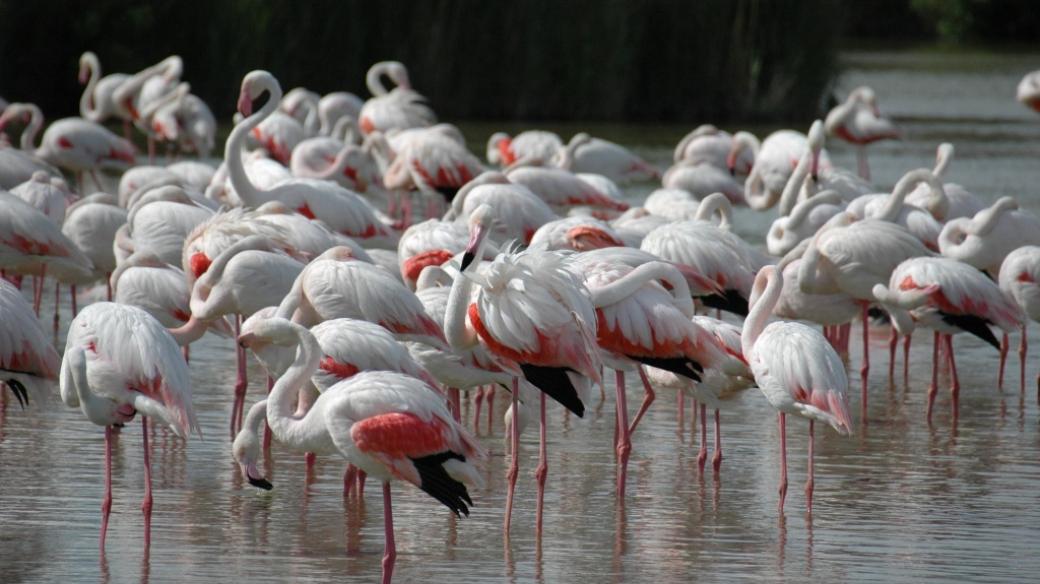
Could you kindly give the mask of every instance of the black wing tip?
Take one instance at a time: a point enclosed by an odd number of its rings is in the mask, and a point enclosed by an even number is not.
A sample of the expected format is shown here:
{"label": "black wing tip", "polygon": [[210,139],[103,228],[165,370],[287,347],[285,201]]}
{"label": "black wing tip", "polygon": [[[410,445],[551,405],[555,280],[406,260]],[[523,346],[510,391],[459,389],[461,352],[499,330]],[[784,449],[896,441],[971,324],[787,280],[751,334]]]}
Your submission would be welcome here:
{"label": "black wing tip", "polygon": [[4,382],[10,389],[16,398],[22,410],[24,410],[29,403],[29,395],[27,390],[23,384],[16,379],[12,378]]}
{"label": "black wing tip", "polygon": [[425,492],[445,506],[460,518],[464,515],[469,518],[470,512],[469,507],[473,506],[472,501],[464,484],[448,475],[442,464],[451,459],[465,461],[465,456],[454,452],[447,451],[423,457],[410,458],[420,475],[420,488]]}
{"label": "black wing tip", "polygon": [[521,370],[527,380],[580,418],[584,418],[585,408],[567,372],[572,370],[568,368],[548,367],[526,364],[521,364]]}
{"label": "black wing tip", "polygon": [[725,289],[722,294],[716,294],[705,296],[701,298],[703,304],[708,307],[714,308],[735,314],[741,316],[747,316],[749,313],[749,308],[748,299],[743,296],[740,292],[734,289]]}
{"label": "black wing tip", "polygon": [[697,362],[686,357],[663,358],[651,357],[630,357],[643,364],[667,371],[692,380],[696,382],[702,382],[703,367]]}
{"label": "black wing tip", "polygon": [[990,322],[980,317],[972,315],[956,315],[940,312],[941,317],[944,322],[950,325],[961,329],[986,342],[999,351],[1000,349],[1000,343],[989,327]]}

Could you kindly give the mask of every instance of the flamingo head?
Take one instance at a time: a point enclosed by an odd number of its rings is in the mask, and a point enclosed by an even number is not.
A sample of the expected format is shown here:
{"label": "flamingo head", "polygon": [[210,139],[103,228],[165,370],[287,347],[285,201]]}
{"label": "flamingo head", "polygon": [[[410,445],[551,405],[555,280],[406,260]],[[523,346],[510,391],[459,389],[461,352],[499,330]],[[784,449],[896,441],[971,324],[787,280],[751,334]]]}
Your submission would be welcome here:
{"label": "flamingo head", "polygon": [[470,214],[469,220],[470,234],[470,239],[465,249],[461,263],[461,271],[465,271],[476,257],[479,250],[491,227],[493,220],[492,208],[486,204],[482,204]]}
{"label": "flamingo head", "polygon": [[255,101],[261,97],[265,92],[270,93],[276,92],[280,94],[280,89],[276,80],[269,72],[261,70],[256,70],[247,74],[243,79],[237,104],[237,110],[245,117],[251,116],[255,108]]}
{"label": "flamingo head", "polygon": [[244,329],[237,339],[239,346],[247,348],[268,343],[284,346],[293,346],[299,343],[298,331],[301,327],[283,318],[274,317],[257,321],[251,327]]}
{"label": "flamingo head", "polygon": [[259,472],[256,464],[261,451],[259,437],[250,429],[246,428],[239,432],[233,443],[233,457],[239,465],[246,480],[255,487],[265,490],[271,490],[274,485]]}

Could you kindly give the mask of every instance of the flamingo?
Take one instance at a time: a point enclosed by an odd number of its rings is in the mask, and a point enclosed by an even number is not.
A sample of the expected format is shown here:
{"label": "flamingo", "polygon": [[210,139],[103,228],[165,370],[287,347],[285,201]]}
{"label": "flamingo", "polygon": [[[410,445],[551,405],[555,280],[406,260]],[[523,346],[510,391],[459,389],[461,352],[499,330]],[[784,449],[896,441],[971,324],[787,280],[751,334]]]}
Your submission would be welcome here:
{"label": "flamingo", "polygon": [[[373,247],[396,248],[397,239],[389,227],[381,222],[367,202],[358,195],[335,184],[315,179],[293,179],[283,181],[273,188],[263,189],[254,184],[245,170],[242,159],[242,142],[249,131],[274,112],[281,97],[281,90],[276,79],[269,72],[257,70],[247,74],[243,80],[239,101],[239,111],[247,117],[233,129],[226,144],[225,153],[229,176],[237,194],[248,207],[257,207],[266,202],[278,200],[309,218],[321,217],[331,229]],[[271,94],[266,104],[256,113],[252,113],[252,100],[265,92]]]}
{"label": "flamingo", "polygon": [[[938,239],[943,226],[940,221],[944,220],[949,204],[942,182],[929,169],[922,168],[908,171],[897,183],[890,195],[864,195],[852,200],[846,208],[846,212],[858,218],[871,218],[898,224],[908,230],[932,251],[939,251]],[[927,184],[930,191],[930,196],[924,208],[905,204],[906,197],[921,182]]]}
{"label": "flamingo", "polygon": [[[400,190],[416,190],[428,194],[436,192],[449,204],[462,186],[481,173],[483,169],[478,159],[466,149],[456,127],[443,124],[416,131],[397,152],[395,157],[384,173],[383,184],[387,189]],[[432,205],[434,200],[427,199]]]}
{"label": "flamingo", "polygon": [[818,331],[803,324],[792,322],[775,322],[767,325],[767,321],[780,297],[784,279],[775,266],[765,266],[756,276],[752,293],[751,308],[741,334],[743,354],[758,386],[772,406],[778,410],[781,458],[781,473],[779,491],[779,508],[782,513],[787,488],[786,439],[786,414],[798,415],[809,419],[808,476],[806,485],[807,511],[811,514],[814,486],[814,422],[820,421],[830,425],[841,435],[851,434],[851,422],[847,402],[848,377],[841,359],[834,349]]}
{"label": "flamingo", "polygon": [[790,214],[797,203],[809,199],[820,191],[833,190],[839,193],[844,201],[859,197],[875,190],[869,182],[843,169],[827,164],[821,164],[825,139],[824,123],[817,119],[811,126],[807,134],[807,148],[802,154],[786,182],[778,203],[778,207],[781,217]]}
{"label": "flamingo", "polygon": [[[411,226],[400,237],[398,249],[399,271],[405,283],[413,290],[417,289],[418,278],[427,266],[440,266],[465,250],[468,237],[468,231],[465,225],[455,222],[430,219]],[[498,252],[498,248],[490,245],[483,259],[492,259]]]}
{"label": "flamingo", "polygon": [[710,124],[703,124],[683,137],[677,145],[673,154],[673,161],[676,165],[685,164],[697,165],[703,163],[707,163],[730,172],[732,176],[744,176],[749,174],[754,163],[754,149],[744,147],[734,159],[733,167],[729,169],[727,158],[736,140],[752,145],[758,140],[746,132],[738,132],[734,134],[721,130]]}
{"label": "flamingo", "polygon": [[1026,245],[1040,245],[1040,220],[1031,212],[1019,209],[1017,201],[1011,197],[1002,197],[989,207],[980,211],[971,218],[959,218],[948,221],[941,231],[938,241],[940,252],[944,255],[967,263],[992,275],[998,274],[1002,263],[1010,251]]}
{"label": "flamingo", "polygon": [[505,132],[496,132],[489,139],[486,151],[487,160],[489,164],[507,167],[522,159],[544,163],[550,162],[564,146],[562,139],[556,133],[540,130],[528,130],[511,137]]}
{"label": "flamingo", "polygon": [[[584,286],[568,266],[569,260],[558,252],[530,251],[517,254],[502,254],[479,274],[471,275],[465,273],[475,258],[483,256],[484,243],[489,233],[493,215],[490,207],[482,205],[469,216],[471,237],[460,266],[460,273],[453,283],[444,320],[445,333],[451,348],[464,349],[482,343],[492,354],[517,365],[527,380],[540,389],[540,462],[536,472],[538,487],[536,530],[541,533],[544,485],[547,474],[545,395],[549,395],[581,418],[585,409],[583,395],[589,388],[589,382],[601,383],[599,359],[595,342],[595,313]],[[504,529],[508,534],[518,469],[519,423],[513,423],[511,433],[511,460]],[[513,411],[518,412],[519,381],[515,377],[512,389]],[[472,296],[474,282],[480,286]]]}
{"label": "flamingo", "polygon": [[803,201],[798,202],[787,216],[781,216],[774,220],[766,236],[766,244],[768,253],[775,256],[783,256],[792,250],[800,243],[810,238],[830,219],[844,210],[845,206],[840,194],[832,190],[825,190]]}
{"label": "flamingo", "polygon": [[126,229],[117,235],[116,244],[128,254],[138,250],[147,250],[157,255],[164,263],[177,264],[182,256],[182,249],[187,239],[199,225],[206,223],[214,214],[207,208],[199,206],[181,190],[176,187],[162,187],[150,197],[139,198],[127,214]]}
{"label": "flamingo", "polygon": [[[36,157],[32,153],[9,147],[0,147],[0,189],[10,189],[31,179],[32,175],[39,171],[43,171],[54,177],[61,177],[60,171],[50,164]],[[0,132],[0,142],[6,136]],[[2,124],[3,116],[0,116],[0,124]]]}
{"label": "flamingo", "polygon": [[671,221],[666,218],[652,213],[643,207],[633,207],[610,222],[611,227],[630,245],[640,245],[645,236],[655,229]]}
{"label": "flamingo", "polygon": [[44,171],[36,171],[30,180],[13,188],[8,192],[17,196],[44,214],[56,224],[60,226],[64,220],[68,203],[68,199],[71,195],[64,180],[59,178],[55,178]]}
{"label": "flamingo", "polygon": [[58,377],[60,359],[52,344],[47,338],[39,321],[18,289],[5,280],[0,279],[0,311],[4,324],[0,340],[0,391],[4,385],[9,388],[23,407],[28,404],[30,394],[45,395],[52,390]]}
{"label": "flamingo", "polygon": [[489,171],[484,173],[465,185],[457,194],[445,216],[446,220],[466,221],[479,207],[487,205],[493,218],[494,238],[498,241],[516,240],[528,244],[538,228],[558,217],[547,203],[525,186],[513,184],[504,174]]}
{"label": "flamingo", "polygon": [[[61,232],[89,259],[93,269],[93,280],[104,278],[107,286],[110,275],[116,268],[114,244],[118,230],[126,224],[128,215],[125,210],[117,206],[114,196],[103,193],[96,193],[79,200],[68,207]],[[73,316],[77,314],[76,291],[76,283],[70,287],[70,293]],[[112,301],[112,293],[110,287],[106,299]]]}
{"label": "flamingo", "polygon": [[621,213],[629,208],[626,203],[612,199],[569,171],[564,169],[528,166],[516,166],[503,172],[510,182],[527,187],[555,210],[559,211],[575,206],[588,206]]}
{"label": "flamingo", "polygon": [[[238,341],[247,347],[257,340],[287,346],[298,345],[295,361],[273,386],[266,407],[267,420],[274,433],[297,437],[299,442],[313,442],[316,447],[331,447],[366,473],[383,482],[383,493],[386,546],[382,564],[384,584],[390,582],[396,556],[391,508],[390,481],[394,479],[410,482],[446,506],[456,515],[469,514],[470,499],[467,486],[481,487],[483,483],[474,464],[486,458],[484,450],[452,417],[440,395],[423,381],[400,373],[380,371],[359,373],[331,387],[318,396],[303,417],[294,416],[298,392],[318,368],[322,358],[321,346],[306,328],[277,317],[260,322],[251,332],[241,336]],[[249,414],[258,416],[262,413],[254,405]]]}
{"label": "flamingo", "polygon": [[857,154],[860,177],[866,180],[870,179],[869,167],[866,154],[866,146],[874,142],[889,139],[899,139],[899,132],[890,120],[880,115],[875,92],[870,87],[860,86],[851,91],[844,102],[829,111],[825,123],[827,132],[857,146]]}
{"label": "flamingo", "polygon": [[168,329],[181,326],[190,319],[190,290],[187,285],[182,271],[175,267],[162,263],[158,257],[146,250],[135,253],[122,262],[111,274],[109,285],[113,292],[113,299],[116,303],[135,306],[142,309]]}
{"label": "flamingo", "polygon": [[[130,76],[114,89],[112,97],[116,115],[122,119],[137,123],[141,120],[141,112],[154,101],[161,98],[176,87],[183,69],[183,61],[178,55],[171,55],[160,62]],[[148,140],[148,152],[150,160],[154,159],[154,142],[150,134]]]}
{"label": "flamingo", "polygon": [[352,126],[356,126],[361,109],[365,103],[356,94],[340,91],[326,94],[320,98],[318,105],[318,112],[320,124],[319,135],[335,135],[334,129],[341,120],[348,120]]}
{"label": "flamingo", "polygon": [[746,204],[744,193],[744,184],[728,173],[726,169],[707,162],[690,163],[684,160],[669,168],[665,173],[662,182],[665,189],[677,189],[687,192],[696,197],[718,192],[725,194],[730,201],[737,206]]}
{"label": "flamingo", "polygon": [[851,223],[852,216],[844,212],[834,216],[808,243],[799,268],[799,282],[801,291],[808,294],[831,294],[840,292],[849,296],[860,304],[863,324],[863,360],[860,372],[862,381],[861,398],[861,410],[865,422],[867,409],[867,383],[870,365],[869,357],[868,312],[870,304],[875,301],[873,287],[877,284],[887,283],[891,274],[900,263],[910,258],[931,254],[918,239],[898,225],[874,219],[869,219]]}
{"label": "flamingo", "polygon": [[[100,62],[97,56],[93,52],[87,51],[81,55],[79,63],[79,82],[86,85],[80,100],[79,107],[80,117],[93,122],[102,123],[111,117],[116,116],[117,112],[114,95],[116,89],[129,79],[130,75],[119,73],[112,74],[102,77]],[[129,128],[127,124],[124,138],[129,138]],[[130,118],[126,117],[122,120],[129,124]]]}
{"label": "flamingo", "polygon": [[[791,251],[777,266],[783,277],[783,285],[781,295],[774,309],[774,315],[784,319],[810,321],[822,325],[825,336],[840,353],[845,354],[848,350],[842,334],[841,340],[833,335],[834,327],[851,322],[861,311],[860,305],[849,295],[841,292],[833,293],[815,294],[803,292],[800,285],[799,273],[801,265],[801,254],[797,251]],[[807,241],[798,247],[807,248]]]}
{"label": "flamingo", "polygon": [[[741,135],[741,139],[734,139],[732,147],[727,157],[727,166],[731,169],[735,168],[736,162],[747,148],[755,153],[755,162],[745,182],[744,196],[751,208],[757,210],[766,210],[776,205],[785,186],[793,170],[807,147],[807,140],[804,134],[791,130],[781,130],[771,133],[757,148],[757,141],[749,134]],[[828,156],[821,151],[819,164],[825,167],[830,165]]]}
{"label": "flamingo", "polygon": [[188,368],[173,339],[161,324],[140,308],[100,301],[87,307],[77,315],[70,326],[60,373],[61,400],[69,407],[78,407],[91,422],[105,427],[105,493],[99,542],[103,554],[112,501],[111,476],[113,437],[116,427],[131,421],[137,413],[141,412],[145,476],[145,492],[142,508],[145,523],[144,538],[146,549],[150,544],[150,533],[152,502],[148,419],[153,418],[169,426],[176,435],[185,438],[193,431],[201,435],[195,416]]}
{"label": "flamingo", "polygon": [[[425,98],[411,88],[407,71],[404,65],[395,61],[385,61],[374,64],[366,74],[366,83],[373,97],[366,101],[359,112],[359,125],[364,134],[370,134],[374,131],[386,132],[393,129],[403,129],[430,126],[436,123],[436,116],[426,104]],[[390,77],[397,86],[387,92],[380,79],[384,74]]]}
{"label": "flamingo", "polygon": [[699,469],[702,473],[707,459],[707,436],[706,409],[710,408],[714,410],[714,453],[712,457],[712,465],[716,475],[719,473],[723,457],[721,440],[720,409],[728,409],[741,392],[754,384],[753,376],[744,360],[741,344],[741,329],[735,325],[705,316],[692,316],[693,323],[712,335],[719,348],[734,359],[730,363],[740,363],[730,366],[733,373],[727,373],[720,369],[705,369],[702,380],[698,382],[657,367],[646,367],[646,375],[652,384],[688,391],[700,404],[701,443],[697,458]]}
{"label": "flamingo", "polygon": [[625,183],[655,180],[660,177],[660,172],[650,164],[626,148],[613,142],[579,133],[573,137],[567,147],[559,149],[557,159],[560,167],[576,173],[592,173],[602,175],[616,182]]}
{"label": "flamingo", "polygon": [[[944,216],[936,216],[937,220],[944,221],[961,217],[971,217],[986,207],[986,203],[959,184],[946,182],[941,185],[948,201],[945,210]],[[929,184],[925,183],[917,186],[906,198],[906,203],[912,205],[931,210],[930,205],[934,200],[933,188]],[[931,172],[939,179],[944,178],[954,153],[954,146],[949,143],[942,143],[937,147],[936,164]]]}
{"label": "flamingo", "polygon": [[377,184],[383,180],[370,153],[363,147],[357,146],[351,141],[325,136],[306,139],[294,149],[290,161],[290,166],[293,176],[304,178],[316,178],[334,181],[345,188],[361,193],[367,192],[370,184]]}
{"label": "flamingo", "polygon": [[586,251],[608,247],[622,247],[626,245],[621,235],[608,224],[592,217],[573,216],[548,222],[540,227],[532,236],[530,245],[540,249]]}
{"label": "flamingo", "polygon": [[983,340],[999,350],[1000,345],[988,326],[995,325],[1007,332],[1021,326],[1023,321],[1021,311],[1016,303],[1002,292],[996,283],[974,267],[954,259],[938,257],[920,257],[910,259],[900,264],[892,273],[888,285],[878,284],[873,287],[873,294],[892,316],[895,326],[904,334],[908,334],[918,325],[936,330],[932,381],[928,393],[927,417],[930,423],[937,386],[938,348],[940,335],[946,348],[952,373],[951,397],[953,418],[957,419],[959,407],[959,386],[951,335],[961,332],[967,332]]}
{"label": "flamingo", "polygon": [[[1040,321],[1040,288],[1037,284],[1040,279],[1040,246],[1023,246],[1008,254],[1001,265],[998,280],[1001,290],[1018,304],[1025,316],[1034,321]],[[1020,362],[1020,391],[1024,396],[1025,386],[1025,363],[1027,348],[1027,322],[1023,320],[1019,350]],[[1040,404],[1040,374],[1038,374],[1038,402]]]}
{"label": "flamingo", "polygon": [[1019,102],[1035,111],[1040,112],[1040,70],[1025,75],[1017,87],[1016,98]]}

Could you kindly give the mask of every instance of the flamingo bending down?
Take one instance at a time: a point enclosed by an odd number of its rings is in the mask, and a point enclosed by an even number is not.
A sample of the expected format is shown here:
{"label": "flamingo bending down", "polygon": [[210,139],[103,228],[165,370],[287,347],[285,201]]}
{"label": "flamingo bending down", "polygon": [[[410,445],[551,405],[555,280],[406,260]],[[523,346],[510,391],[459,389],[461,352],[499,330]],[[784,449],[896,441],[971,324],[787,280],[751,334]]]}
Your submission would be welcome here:
{"label": "flamingo bending down", "polygon": [[0,335],[0,392],[3,386],[9,387],[21,406],[28,404],[30,394],[45,395],[50,391],[57,380],[60,359],[52,344],[47,338],[37,317],[18,289],[5,280],[0,279],[0,316],[4,323],[3,331]]}
{"label": "flamingo bending down", "polygon": [[[1016,302],[1029,320],[1040,321],[1040,250],[1040,246],[1023,246],[1007,255],[1000,269],[998,280],[1001,290]],[[1024,396],[1025,386],[1025,364],[1027,348],[1027,321],[1023,319],[1019,351],[1020,361],[1020,391]],[[1038,403],[1040,403],[1040,374],[1038,374],[1037,384],[1038,390]]]}
{"label": "flamingo bending down", "polygon": [[625,247],[625,242],[619,234],[607,223],[591,217],[572,216],[548,222],[541,226],[532,236],[530,245],[539,249],[586,251],[610,247]]}
{"label": "flamingo bending down", "polygon": [[579,133],[573,137],[567,147],[558,150],[558,156],[561,168],[577,173],[592,173],[602,175],[618,183],[655,180],[660,177],[660,172],[640,157],[624,147],[609,141]]}
{"label": "flamingo bending down", "polygon": [[706,163],[731,172],[731,176],[747,177],[753,167],[755,153],[754,148],[742,148],[733,161],[733,167],[729,167],[727,158],[736,140],[752,145],[758,141],[753,136],[745,132],[738,132],[734,134],[720,130],[711,124],[704,124],[687,134],[677,145],[673,154],[673,162],[677,165],[681,163],[696,165]]}
{"label": "flamingo bending down", "polygon": [[772,406],[777,409],[780,435],[781,468],[779,509],[782,513],[787,489],[786,439],[786,413],[809,418],[808,478],[806,483],[807,511],[811,513],[814,484],[813,457],[815,420],[827,423],[842,435],[851,434],[851,422],[847,402],[848,377],[840,357],[819,332],[803,324],[791,322],[775,322],[767,325],[767,321],[779,299],[783,285],[782,276],[774,266],[765,266],[756,276],[752,293],[750,312],[745,322],[741,338],[743,352],[757,384]]}
{"label": "flamingo bending down", "polygon": [[[452,417],[440,395],[423,381],[395,372],[363,372],[338,383],[318,396],[303,417],[294,416],[298,392],[319,367],[323,352],[312,334],[303,327],[278,318],[261,321],[251,332],[241,336],[238,342],[247,346],[258,340],[288,346],[298,345],[295,361],[273,386],[266,409],[267,420],[273,431],[325,449],[334,449],[350,462],[383,483],[386,548],[383,560],[383,583],[390,582],[396,555],[393,530],[389,481],[395,479],[410,482],[446,506],[456,515],[469,514],[470,498],[466,485],[480,487],[483,483],[474,464],[487,456],[482,448]],[[261,415],[261,411],[255,406],[250,411],[250,417]]]}
{"label": "flamingo bending down", "polygon": [[[393,61],[376,63],[369,70],[366,76],[366,82],[373,97],[366,101],[359,112],[359,126],[366,135],[376,131],[386,132],[395,129],[401,130],[410,128],[430,126],[436,123],[436,116],[428,106],[424,97],[411,88],[407,72],[403,64]],[[397,85],[392,90],[386,91],[379,78],[386,73]]]}
{"label": "flamingo bending down", "polygon": [[[967,332],[983,340],[999,350],[1000,345],[988,326],[995,325],[1007,332],[1021,326],[1023,320],[1020,308],[1000,290],[997,284],[980,271],[965,263],[948,258],[921,257],[910,259],[900,264],[893,272],[887,286],[880,284],[873,287],[874,295],[893,317],[893,322],[901,334],[910,334],[917,325],[935,330],[937,345],[940,335],[947,350],[952,376],[951,394],[953,418],[957,419],[959,407],[959,384],[952,344],[952,334]],[[930,422],[937,386],[938,363],[934,361],[932,381],[928,393],[927,417]],[[937,346],[932,357],[938,357]]]}
{"label": "flamingo bending down", "polygon": [[837,136],[848,142],[858,146],[857,151],[860,176],[866,180],[871,179],[866,154],[866,146],[876,141],[899,138],[899,133],[890,119],[880,116],[875,92],[869,87],[861,86],[850,92],[845,102],[833,108],[827,115],[825,124],[828,134]]}
{"label": "flamingo bending down", "polygon": [[145,547],[149,547],[152,503],[148,418],[154,418],[169,426],[177,436],[186,438],[193,430],[201,435],[194,413],[188,367],[173,339],[159,322],[138,308],[101,301],[86,307],[71,323],[61,367],[60,384],[62,401],[69,407],[78,407],[91,422],[105,427],[106,451],[106,491],[102,509],[103,516],[100,537],[100,546],[103,553],[112,501],[111,468],[114,427],[130,422],[139,411],[142,415],[142,425],[145,477],[145,494],[142,506],[145,522]]}
{"label": "flamingo bending down", "polygon": [[[491,207],[482,205],[469,216],[471,238],[463,257],[460,274],[453,282],[444,323],[446,336],[452,348],[465,349],[481,343],[494,355],[519,367],[525,378],[540,389],[540,463],[536,473],[538,484],[536,531],[541,532],[545,480],[547,472],[545,398],[547,393],[581,418],[585,409],[583,396],[589,388],[589,381],[600,383],[598,352],[595,343],[596,315],[584,286],[569,267],[569,259],[557,252],[528,251],[516,254],[500,254],[493,263],[477,274],[465,273],[475,258],[481,257],[492,219]],[[511,433],[512,460],[508,476],[510,485],[507,498],[504,530],[508,533],[518,470],[519,424],[514,422]],[[518,411],[518,380],[513,378],[513,412]],[[479,285],[476,295],[472,296],[473,284]]]}
{"label": "flamingo bending down", "polygon": [[1028,211],[1019,209],[1017,201],[1011,197],[1002,197],[989,207],[978,212],[974,217],[953,219],[946,223],[939,236],[939,248],[942,254],[969,264],[992,275],[998,274],[1002,263],[1009,253],[1018,248],[1027,245],[1040,245],[1040,218]]}
{"label": "flamingo bending down", "polygon": [[489,139],[486,151],[487,160],[489,164],[507,167],[519,160],[525,159],[542,163],[549,163],[564,146],[561,138],[556,133],[540,130],[528,130],[511,137],[503,132],[494,133]]}

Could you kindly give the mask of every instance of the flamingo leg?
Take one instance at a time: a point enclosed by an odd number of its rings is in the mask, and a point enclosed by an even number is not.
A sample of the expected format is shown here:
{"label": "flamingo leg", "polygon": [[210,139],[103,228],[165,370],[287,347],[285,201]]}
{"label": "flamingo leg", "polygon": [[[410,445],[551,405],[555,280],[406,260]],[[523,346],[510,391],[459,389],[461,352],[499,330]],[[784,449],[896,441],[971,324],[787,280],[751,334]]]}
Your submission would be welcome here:
{"label": "flamingo leg", "polygon": [[862,307],[862,325],[863,355],[863,362],[860,372],[862,384],[861,395],[861,414],[862,422],[866,423],[867,419],[868,397],[867,395],[870,364],[869,355],[869,311],[868,304],[864,303]]}
{"label": "flamingo leg", "polygon": [[190,344],[182,346],[182,355],[186,363],[190,363]]}
{"label": "flamingo leg", "polygon": [[70,284],[70,301],[73,319],[78,313],[77,298],[77,286],[74,284]]}
{"label": "flamingo leg", "polygon": [[363,498],[365,482],[367,477],[367,473],[359,468],[357,476],[358,490],[358,498],[361,499]]}
{"label": "flamingo leg", "polygon": [[519,429],[518,410],[519,379],[514,376],[512,384],[512,400],[513,422],[511,425],[511,434],[510,438],[511,450],[511,460],[509,469],[507,473],[507,479],[509,484],[507,493],[505,517],[504,518],[504,530],[507,535],[511,525],[511,516],[516,484],[519,468]]}
{"label": "flamingo leg", "polygon": [[545,484],[548,470],[547,447],[546,400],[546,394],[540,391],[540,422],[539,445],[539,463],[536,468],[535,475],[537,483],[536,524],[536,533],[539,538],[542,533],[544,498]]}
{"label": "flamingo leg", "polygon": [[[91,177],[95,183],[98,191],[102,191],[104,190],[102,182],[99,177],[96,170],[92,169],[90,172]],[[81,196],[85,196],[85,193],[81,193]]]}
{"label": "flamingo leg", "polygon": [[390,584],[396,557],[396,550],[394,534],[390,487],[390,482],[383,482],[383,489],[384,518],[385,538],[385,543],[384,554],[382,560],[382,580],[383,584]]}
{"label": "flamingo leg", "polygon": [[786,415],[782,412],[778,412],[778,422],[780,437],[781,473],[779,488],[779,511],[782,513],[788,487],[787,472],[786,441]]}
{"label": "flamingo leg", "polygon": [[[481,417],[481,412],[485,394],[485,387],[478,387],[474,400],[475,405],[474,422],[474,433],[479,435],[479,429]],[[516,415],[516,410],[513,410],[514,416]]]}
{"label": "flamingo leg", "polygon": [[100,551],[104,554],[109,517],[112,506],[112,454],[114,435],[114,428],[111,426],[105,426],[105,493],[102,505],[102,523],[99,541]]}
{"label": "flamingo leg", "polygon": [[903,379],[905,385],[908,381],[909,358],[912,338],[912,335],[907,334],[904,338],[903,349],[904,362],[903,363]]}
{"label": "flamingo leg", "polygon": [[703,473],[707,457],[707,433],[706,410],[706,405],[702,403],[699,404],[700,426],[701,437],[700,440],[700,446],[697,458],[699,473]]}
{"label": "flamingo leg", "polygon": [[[263,451],[269,454],[271,446],[273,434],[269,425],[265,419],[265,426],[263,440]],[[269,397],[275,382],[274,378],[269,375],[267,377],[267,393]],[[243,397],[243,405],[244,403],[244,395]]]}
{"label": "flamingo leg", "polygon": [[461,402],[460,389],[451,386],[448,390],[449,397],[453,418],[457,422],[461,422]]}
{"label": "flamingo leg", "polygon": [[42,301],[43,291],[47,267],[45,263],[41,268],[41,273],[39,277],[33,279],[34,287],[34,311],[37,317],[40,315],[40,308]]}
{"label": "flamingo leg", "polygon": [[107,290],[106,297],[107,301],[112,302],[113,292],[111,278],[112,273],[108,272],[106,275],[106,286]]}
{"label": "flamingo leg", "polygon": [[927,397],[927,419],[930,424],[932,411],[937,390],[939,353],[940,337],[940,332],[933,332],[933,362],[931,384],[929,385]]}
{"label": "flamingo leg", "polygon": [[678,391],[677,422],[681,432],[684,426],[685,422],[685,396],[682,390]]}
{"label": "flamingo leg", "polygon": [[494,415],[494,402],[496,390],[495,385],[489,385],[485,393],[487,404],[487,417],[488,433],[491,434],[493,425]]}
{"label": "flamingo leg", "polygon": [[344,473],[343,484],[343,494],[344,498],[349,496],[356,482],[358,469],[355,465],[348,463],[347,467]]}
{"label": "flamingo leg", "polygon": [[960,386],[956,366],[952,343],[952,335],[945,335],[945,344],[948,354],[949,364],[951,371],[951,393],[953,418],[955,424],[959,413],[959,396]]}
{"label": "flamingo leg", "polygon": [[618,435],[616,446],[616,452],[618,460],[617,491],[617,496],[623,499],[625,492],[625,487],[627,480],[627,466],[631,449],[630,433],[628,421],[627,404],[624,373],[618,369],[615,373],[616,377],[616,408]]}
{"label": "flamingo leg", "polygon": [[720,413],[718,409],[714,409],[714,438],[715,442],[714,447],[714,453],[712,459],[714,473],[718,475],[721,467],[721,463],[723,458],[722,453],[720,418]]}
{"label": "flamingo leg", "polygon": [[1003,332],[1000,348],[1000,357],[998,377],[998,389],[1001,390],[1003,389],[1006,362],[1009,349],[1010,340],[1007,332]]}
{"label": "flamingo leg", "polygon": [[[1020,358],[1020,395],[1024,396],[1025,390],[1025,377],[1026,364],[1025,366],[1028,345],[1027,338],[1027,325],[1023,323],[1018,353]],[[1038,395],[1038,402],[1040,402],[1040,395]]]}
{"label": "flamingo leg", "polygon": [[814,486],[814,420],[810,419],[809,424],[808,463],[808,476],[805,489],[807,504],[807,511],[811,516],[812,510],[812,506]]}
{"label": "flamingo leg", "polygon": [[870,181],[870,171],[867,156],[866,145],[860,145],[857,149],[857,154],[858,172],[860,177],[867,181]]}
{"label": "flamingo leg", "polygon": [[899,335],[894,326],[890,330],[889,349],[889,358],[888,379],[891,384],[894,378],[894,374],[896,358],[896,352],[898,345]]}
{"label": "flamingo leg", "polygon": [[[234,437],[237,433],[240,427],[241,421],[241,417],[247,385],[246,370],[246,360],[245,349],[240,346],[236,345],[237,375],[234,390],[234,398],[231,419],[231,436]],[[236,315],[235,328],[235,338],[238,338],[241,329],[242,319],[241,315]]]}
{"label": "flamingo leg", "polygon": [[141,507],[144,518],[144,544],[146,551],[150,546],[150,541],[151,519],[153,505],[152,484],[152,476],[150,462],[150,453],[148,429],[148,418],[142,415],[143,451],[144,476],[145,480],[145,492]]}
{"label": "flamingo leg", "polygon": [[645,394],[639,409],[628,430],[629,436],[634,433],[639,423],[648,410],[651,404],[655,401],[656,395],[648,378],[642,366],[637,366],[637,371],[642,382]]}
{"label": "flamingo leg", "polygon": [[152,135],[149,134],[147,137],[147,148],[148,152],[149,164],[154,164],[155,156],[155,141]]}

